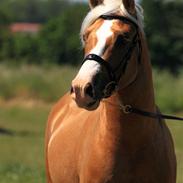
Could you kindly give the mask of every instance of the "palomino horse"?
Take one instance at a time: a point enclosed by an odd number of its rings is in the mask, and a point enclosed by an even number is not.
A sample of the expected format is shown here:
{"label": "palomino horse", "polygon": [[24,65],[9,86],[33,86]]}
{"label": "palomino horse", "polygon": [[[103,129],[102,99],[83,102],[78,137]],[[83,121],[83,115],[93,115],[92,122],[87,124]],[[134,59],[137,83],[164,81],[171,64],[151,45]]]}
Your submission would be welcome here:
{"label": "palomino horse", "polygon": [[176,183],[176,161],[173,143],[168,128],[163,120],[149,117],[139,113],[130,113],[131,106],[137,109],[157,113],[159,112],[155,105],[153,88],[151,67],[142,24],[142,14],[140,6],[135,4],[134,0],[90,0],[90,4],[91,10],[84,20],[81,31],[81,36],[85,52],[85,58],[81,68],[76,77],[72,82],[71,91],[64,96],[56,105],[51,112],[48,122],[46,134],[46,159],[48,183]]}

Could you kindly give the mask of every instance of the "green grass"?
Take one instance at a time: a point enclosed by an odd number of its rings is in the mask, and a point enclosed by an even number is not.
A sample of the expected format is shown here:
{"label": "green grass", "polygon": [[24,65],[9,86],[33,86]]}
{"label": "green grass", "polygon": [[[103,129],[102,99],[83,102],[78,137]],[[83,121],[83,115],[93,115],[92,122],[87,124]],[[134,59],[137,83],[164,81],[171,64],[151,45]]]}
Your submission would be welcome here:
{"label": "green grass", "polygon": [[24,108],[22,107],[8,107],[4,108],[0,107],[0,128],[6,130],[4,134],[0,132],[0,142],[1,146],[0,155],[0,183],[33,183],[37,182],[40,183],[45,182],[44,167],[44,133],[49,107]]}
{"label": "green grass", "polygon": [[70,82],[76,72],[76,68],[65,66],[57,67],[59,66],[45,66],[41,68],[34,66],[26,66],[14,67],[6,65],[0,65],[0,138],[0,183],[41,183],[45,182],[44,148],[44,132],[48,114],[50,108],[48,104],[56,100],[67,91],[70,89]]}
{"label": "green grass", "polygon": [[41,100],[46,102],[50,102],[54,101],[60,96],[70,89],[70,84],[71,80],[74,76],[76,73],[76,68],[69,66],[46,66],[42,67],[32,66],[28,66],[24,65],[19,67],[10,67],[6,65],[0,65],[0,96],[1,100],[11,100],[15,98],[32,99],[37,100]]}
{"label": "green grass", "polygon": [[[29,107],[30,108],[12,106],[10,107],[4,107],[0,106],[0,128],[6,130],[7,135],[0,133],[0,182],[3,183],[45,183],[44,158],[44,132],[47,118],[50,108],[49,106],[45,106]],[[177,183],[183,183],[183,140],[182,142],[183,134],[183,124],[175,122],[169,121],[168,123],[174,138],[175,143],[175,147],[178,161],[178,176]]]}
{"label": "green grass", "polygon": [[[182,175],[183,169],[183,139],[182,141],[183,137],[183,123],[179,122],[172,121],[168,121],[167,123],[171,131],[174,141],[175,148],[176,152],[177,160],[177,183],[183,183],[183,173]],[[179,116],[183,116],[183,112],[182,114],[178,114]]]}
{"label": "green grass", "polygon": [[[55,101],[67,91],[70,89],[70,84],[72,79],[75,75],[78,69],[76,67],[66,66],[50,66],[50,65],[42,67],[34,66],[28,66],[24,65],[19,67],[14,67],[6,65],[0,64],[0,101],[8,101],[13,99],[34,100],[38,100],[43,101],[49,103]],[[155,70],[154,73],[154,82],[156,98],[156,102],[160,108],[164,112],[172,112],[183,111],[183,72],[179,77],[174,77],[170,74],[168,72]]]}
{"label": "green grass", "polygon": [[172,112],[183,111],[183,73],[176,77],[174,77],[169,73],[166,71],[161,71],[156,70],[155,72],[154,70],[154,84],[155,88],[156,102],[162,111],[167,112]]}
{"label": "green grass", "polygon": [[[0,65],[0,183],[45,183],[44,158],[44,132],[47,119],[51,104],[55,101],[67,91],[69,90],[71,81],[77,71],[77,68],[66,66],[45,66],[41,68],[34,66],[27,66],[13,67],[5,65]],[[156,101],[163,112],[170,113],[177,113],[177,111],[183,111],[183,74],[176,78],[170,75],[169,73],[156,71],[154,74],[154,80],[156,92]],[[178,161],[178,176],[177,183],[183,183],[183,124],[178,122],[173,122],[169,121],[168,123],[173,135],[175,143],[175,147]],[[179,116],[183,116],[183,114],[179,114]]]}

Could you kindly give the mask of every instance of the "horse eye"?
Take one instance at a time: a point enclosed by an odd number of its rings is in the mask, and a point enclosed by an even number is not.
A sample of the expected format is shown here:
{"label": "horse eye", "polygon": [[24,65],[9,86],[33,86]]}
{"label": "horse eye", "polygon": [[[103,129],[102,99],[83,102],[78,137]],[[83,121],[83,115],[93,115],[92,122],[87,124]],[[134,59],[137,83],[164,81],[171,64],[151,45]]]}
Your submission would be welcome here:
{"label": "horse eye", "polygon": [[120,42],[124,42],[125,38],[123,35],[119,35],[117,38],[117,41]]}
{"label": "horse eye", "polygon": [[123,35],[119,35],[117,38],[116,42],[115,43],[116,46],[119,46],[125,42],[125,39]]}
{"label": "horse eye", "polygon": [[131,40],[130,39],[130,37],[128,33],[124,33],[123,35],[123,39],[127,41]]}

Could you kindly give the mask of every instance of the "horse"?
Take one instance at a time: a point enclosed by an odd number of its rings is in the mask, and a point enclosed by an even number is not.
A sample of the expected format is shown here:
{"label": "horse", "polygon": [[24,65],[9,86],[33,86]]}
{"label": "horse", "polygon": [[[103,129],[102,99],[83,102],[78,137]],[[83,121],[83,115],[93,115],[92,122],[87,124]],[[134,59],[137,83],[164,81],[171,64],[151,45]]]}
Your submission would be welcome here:
{"label": "horse", "polygon": [[148,111],[152,113],[161,113],[155,103],[151,66],[148,48],[143,27],[143,15],[141,6],[137,4],[134,0],[90,0],[89,3],[91,9],[83,21],[81,29],[81,36],[84,52],[84,59],[81,67],[78,73],[71,83],[71,90],[62,97],[53,108],[49,116],[46,131],[46,171],[48,183],[176,183],[176,159],[173,141],[170,132],[163,119],[144,115],[142,111]]}

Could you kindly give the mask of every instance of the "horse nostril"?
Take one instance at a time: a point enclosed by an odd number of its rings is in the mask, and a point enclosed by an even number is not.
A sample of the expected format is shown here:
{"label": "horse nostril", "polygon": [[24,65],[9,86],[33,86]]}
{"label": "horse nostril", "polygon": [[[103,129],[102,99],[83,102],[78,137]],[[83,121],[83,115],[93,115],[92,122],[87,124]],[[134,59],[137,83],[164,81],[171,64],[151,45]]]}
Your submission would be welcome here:
{"label": "horse nostril", "polygon": [[85,88],[85,94],[91,97],[92,98],[94,98],[94,93],[93,88],[91,84],[87,84],[87,86]]}
{"label": "horse nostril", "polygon": [[71,87],[70,92],[71,95],[74,91],[73,87]]}

